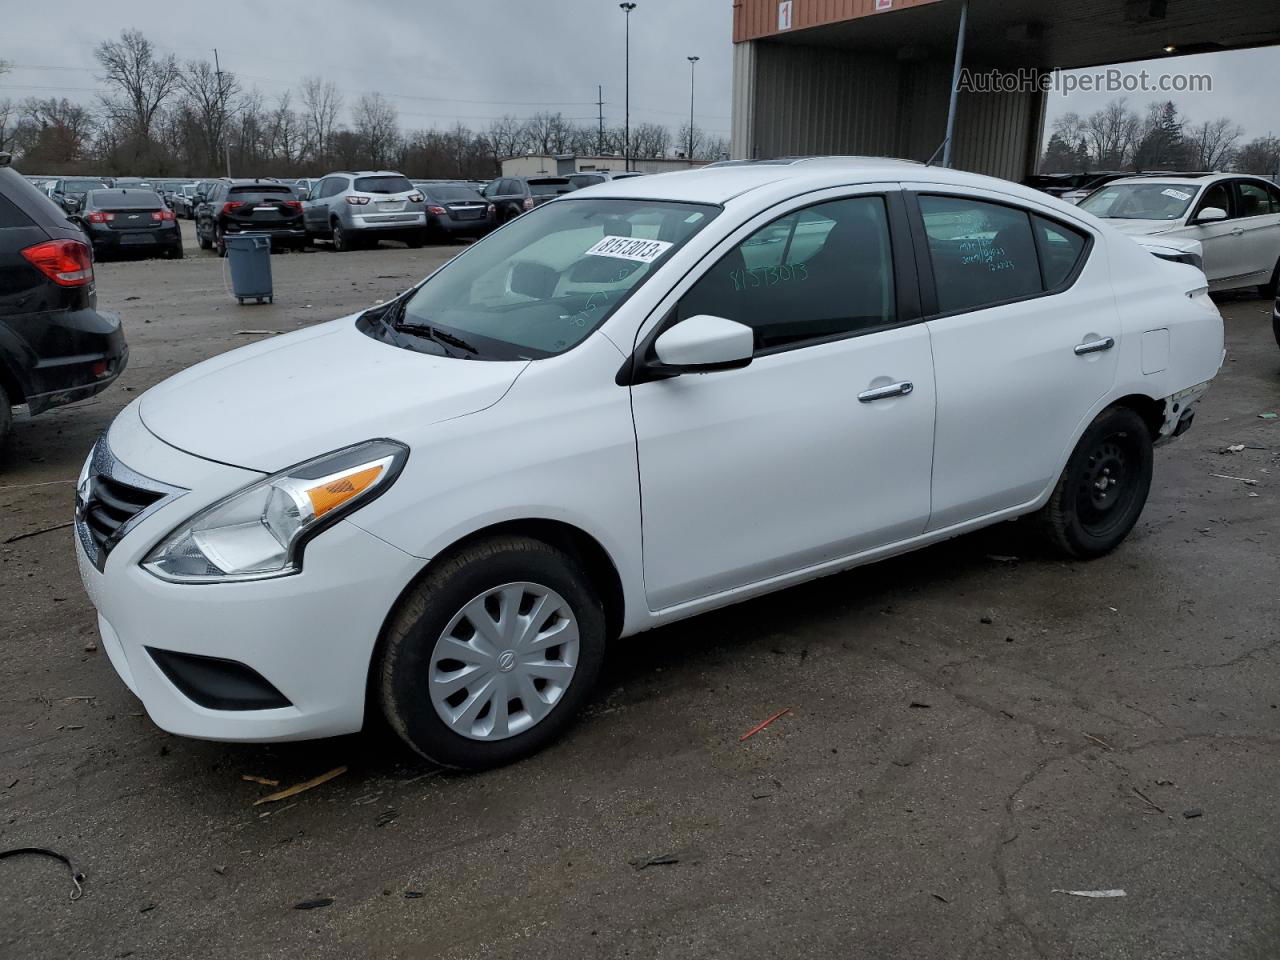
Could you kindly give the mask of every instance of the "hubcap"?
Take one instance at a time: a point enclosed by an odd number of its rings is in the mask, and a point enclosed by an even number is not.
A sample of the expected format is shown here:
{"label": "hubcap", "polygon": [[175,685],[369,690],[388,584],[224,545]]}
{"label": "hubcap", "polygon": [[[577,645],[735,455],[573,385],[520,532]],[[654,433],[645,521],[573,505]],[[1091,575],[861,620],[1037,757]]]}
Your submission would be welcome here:
{"label": "hubcap", "polygon": [[555,591],[539,584],[522,582],[500,585],[471,600],[454,616],[437,641],[431,655],[429,685],[431,702],[438,715],[453,732],[473,740],[495,741],[521,734],[547,717],[565,694],[576,671],[579,651],[579,627],[570,605]]}

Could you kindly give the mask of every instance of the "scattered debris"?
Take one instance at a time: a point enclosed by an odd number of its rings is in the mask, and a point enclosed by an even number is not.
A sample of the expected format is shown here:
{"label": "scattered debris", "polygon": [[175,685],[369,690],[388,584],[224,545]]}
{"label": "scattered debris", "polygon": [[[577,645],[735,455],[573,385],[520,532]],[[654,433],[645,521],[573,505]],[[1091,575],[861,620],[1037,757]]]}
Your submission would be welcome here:
{"label": "scattered debris", "polygon": [[289,798],[323,784],[347,772],[348,768],[344,765],[333,769],[310,780],[295,785],[286,789],[260,798],[254,801],[254,806],[274,802]]}
{"label": "scattered debris", "polygon": [[1017,562],[1021,559],[1017,556],[993,554],[989,554],[985,557],[990,561],[1008,564]]}
{"label": "scattered debris", "polygon": [[678,858],[672,855],[663,855],[644,860],[642,859],[630,861],[631,865],[638,871],[654,866],[659,866],[674,865],[680,862]]}
{"label": "scattered debris", "polygon": [[915,709],[931,709],[932,704],[916,701],[911,701],[908,708]]}
{"label": "scattered debris", "polygon": [[1243,452],[1246,446],[1242,444],[1233,444],[1224,448],[1219,451],[1220,454],[1235,454]]}
{"label": "scattered debris", "polygon": [[143,298],[137,295],[131,295],[124,298],[125,302],[137,301]]}
{"label": "scattered debris", "polygon": [[243,774],[241,779],[245,781],[252,782],[267,786],[278,787],[280,783],[280,780],[271,779],[255,775]]}
{"label": "scattered debris", "polygon": [[68,856],[46,848],[30,847],[22,847],[0,851],[0,860],[20,856],[41,856],[55,859],[63,863],[70,873],[74,888],[69,900],[75,901],[80,899],[83,894],[82,884],[86,879],[83,873],[76,869]]}
{"label": "scattered debris", "polygon": [[1136,787],[1131,787],[1132,792],[1144,801],[1148,805],[1162,814],[1166,811]]}
{"label": "scattered debris", "polygon": [[1099,899],[1106,898],[1117,898],[1127,896],[1126,891],[1122,889],[1088,890],[1076,890],[1054,889],[1050,892],[1074,896]]}
{"label": "scattered debris", "polygon": [[334,903],[335,899],[331,897],[324,897],[301,901],[294,905],[293,909],[298,910],[309,910],[326,907]]}
{"label": "scattered debris", "polygon": [[138,909],[140,913],[146,913],[151,911],[156,908],[156,904],[153,902],[148,902]]}
{"label": "scattered debris", "polygon": [[74,521],[67,522],[25,533],[12,536],[3,541],[4,544],[10,544],[51,532],[66,529],[74,525]]}
{"label": "scattered debris", "polygon": [[990,615],[985,615],[980,618],[980,623],[985,625],[989,625],[993,623],[993,619]]}
{"label": "scattered debris", "polygon": [[375,823],[375,827],[383,827],[395,822],[398,816],[398,811],[394,809],[390,809],[380,814]]}
{"label": "scattered debris", "polygon": [[1099,745],[1108,750],[1113,748],[1105,741],[1098,737],[1086,733],[1082,735],[1087,739]]}
{"label": "scattered debris", "polygon": [[1170,779],[1158,779],[1154,782],[1159,786],[1173,786],[1175,782]]}
{"label": "scattered debris", "polygon": [[1265,413],[1258,414],[1258,419],[1271,420],[1276,419],[1278,415],[1273,412],[1269,412]]}
{"label": "scattered debris", "polygon": [[791,708],[786,708],[779,711],[745,733],[739,737],[739,742],[742,742],[762,731],[784,715],[791,713]]}
{"label": "scattered debris", "polygon": [[221,876],[225,875],[226,871],[226,866],[216,865],[213,868],[213,872],[218,875]]}
{"label": "scattered debris", "polygon": [[1196,807],[1192,807],[1183,811],[1183,818],[1190,819],[1198,818],[1203,816],[1203,809]]}
{"label": "scattered debris", "polygon": [[1251,479],[1219,474],[1211,474],[1208,476],[1215,478],[1233,480],[1238,481],[1253,486],[1258,485],[1259,481]]}
{"label": "scattered debris", "polygon": [[407,899],[418,899],[424,897],[424,892],[417,890],[406,890],[403,896]]}
{"label": "scattered debris", "polygon": [[236,335],[244,335],[248,336],[259,335],[275,335],[281,333],[281,331],[262,329],[241,329],[236,331]]}
{"label": "scattered debris", "polygon": [[931,896],[935,899],[945,904],[949,904],[950,902],[948,899],[936,893],[931,893]]}

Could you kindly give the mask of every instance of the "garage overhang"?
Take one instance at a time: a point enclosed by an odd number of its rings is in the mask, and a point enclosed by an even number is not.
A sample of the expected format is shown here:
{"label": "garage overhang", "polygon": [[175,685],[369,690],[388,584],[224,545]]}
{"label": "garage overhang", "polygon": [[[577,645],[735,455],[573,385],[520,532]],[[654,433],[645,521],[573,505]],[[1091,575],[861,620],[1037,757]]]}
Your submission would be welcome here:
{"label": "garage overhang", "polygon": [[[1069,69],[1280,44],[1280,3],[1275,0],[1077,0],[1067,5],[1058,0],[970,0],[966,61],[990,68]],[[755,40],[829,47],[880,55],[893,52],[901,62],[949,56],[954,48],[960,0],[773,0],[734,0],[734,40],[738,43]]]}

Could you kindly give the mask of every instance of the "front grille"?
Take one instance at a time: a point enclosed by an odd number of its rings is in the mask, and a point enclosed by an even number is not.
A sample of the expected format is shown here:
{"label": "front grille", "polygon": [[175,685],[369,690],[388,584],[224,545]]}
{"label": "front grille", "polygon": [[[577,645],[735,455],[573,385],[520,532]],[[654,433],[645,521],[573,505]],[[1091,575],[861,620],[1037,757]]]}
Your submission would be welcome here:
{"label": "front grille", "polygon": [[104,436],[93,449],[87,474],[76,492],[76,530],[86,552],[99,570],[103,569],[107,557],[129,530],[164,502],[186,491],[156,481],[137,473],[115,459]]}

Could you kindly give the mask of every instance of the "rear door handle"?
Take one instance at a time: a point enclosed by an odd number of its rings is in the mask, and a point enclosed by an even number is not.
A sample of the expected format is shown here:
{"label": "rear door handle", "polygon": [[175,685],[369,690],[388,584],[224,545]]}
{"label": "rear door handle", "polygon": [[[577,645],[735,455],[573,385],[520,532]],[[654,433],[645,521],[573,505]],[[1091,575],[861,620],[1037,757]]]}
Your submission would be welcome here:
{"label": "rear door handle", "polygon": [[1232,229],[1231,234],[1236,237],[1244,236],[1245,231],[1241,228],[1237,227],[1237,228]]}
{"label": "rear door handle", "polygon": [[859,402],[868,403],[883,399],[910,395],[915,388],[910,381],[904,381],[864,391],[858,394]]}
{"label": "rear door handle", "polygon": [[1105,351],[1111,349],[1115,344],[1114,338],[1110,337],[1104,337],[1104,338],[1079,344],[1074,349],[1074,353],[1079,356]]}

